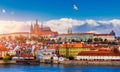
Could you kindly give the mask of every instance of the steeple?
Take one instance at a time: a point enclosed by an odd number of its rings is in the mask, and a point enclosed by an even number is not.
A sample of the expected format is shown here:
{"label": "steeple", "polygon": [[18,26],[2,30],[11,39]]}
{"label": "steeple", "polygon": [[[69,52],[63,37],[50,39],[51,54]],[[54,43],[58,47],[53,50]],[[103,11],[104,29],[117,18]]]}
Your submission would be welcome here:
{"label": "steeple", "polygon": [[31,24],[30,29],[30,33],[33,33],[34,31],[32,23]]}
{"label": "steeple", "polygon": [[43,29],[43,23],[41,23],[41,29]]}
{"label": "steeple", "polygon": [[69,32],[69,27],[67,32],[69,35],[70,30]]}
{"label": "steeple", "polygon": [[38,24],[38,20],[36,18],[36,24]]}
{"label": "steeple", "polygon": [[72,28],[68,28],[68,34],[72,34]]}
{"label": "steeple", "polygon": [[34,26],[34,33],[38,33],[39,31],[39,27],[38,20],[36,18],[36,22]]}
{"label": "steeple", "polygon": [[70,28],[70,34],[72,34],[72,28]]}
{"label": "steeple", "polygon": [[116,35],[113,29],[110,33],[111,34],[116,38]]}

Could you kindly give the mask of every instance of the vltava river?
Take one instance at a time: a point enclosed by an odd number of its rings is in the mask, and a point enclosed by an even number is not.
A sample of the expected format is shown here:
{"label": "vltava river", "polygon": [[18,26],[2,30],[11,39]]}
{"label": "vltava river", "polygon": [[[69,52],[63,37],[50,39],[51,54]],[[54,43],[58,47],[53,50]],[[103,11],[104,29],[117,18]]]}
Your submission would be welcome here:
{"label": "vltava river", "polygon": [[42,64],[38,65],[0,65],[0,72],[120,72],[120,67],[108,67],[104,66],[106,67],[100,66],[70,66],[56,65]]}

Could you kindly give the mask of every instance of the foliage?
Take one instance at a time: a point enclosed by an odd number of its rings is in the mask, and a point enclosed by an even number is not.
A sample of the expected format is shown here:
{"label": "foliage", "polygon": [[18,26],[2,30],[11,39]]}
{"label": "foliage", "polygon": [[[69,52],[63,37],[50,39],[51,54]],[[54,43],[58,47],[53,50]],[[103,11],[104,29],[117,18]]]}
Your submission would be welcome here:
{"label": "foliage", "polygon": [[12,58],[9,54],[5,54],[7,55],[3,57],[3,61],[5,62],[9,62],[7,61],[12,59]]}
{"label": "foliage", "polygon": [[88,39],[87,42],[90,43],[94,40],[91,39]]}

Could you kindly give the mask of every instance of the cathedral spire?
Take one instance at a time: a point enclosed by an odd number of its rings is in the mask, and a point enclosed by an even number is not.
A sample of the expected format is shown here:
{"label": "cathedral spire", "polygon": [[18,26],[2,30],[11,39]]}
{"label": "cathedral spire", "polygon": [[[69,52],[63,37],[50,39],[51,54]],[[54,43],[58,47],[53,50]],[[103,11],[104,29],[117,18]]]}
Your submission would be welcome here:
{"label": "cathedral spire", "polygon": [[72,28],[68,28],[68,34],[72,34]]}
{"label": "cathedral spire", "polygon": [[31,33],[35,32],[34,31],[33,26],[31,21],[30,32]]}
{"label": "cathedral spire", "polygon": [[36,18],[36,24],[38,24],[38,20]]}

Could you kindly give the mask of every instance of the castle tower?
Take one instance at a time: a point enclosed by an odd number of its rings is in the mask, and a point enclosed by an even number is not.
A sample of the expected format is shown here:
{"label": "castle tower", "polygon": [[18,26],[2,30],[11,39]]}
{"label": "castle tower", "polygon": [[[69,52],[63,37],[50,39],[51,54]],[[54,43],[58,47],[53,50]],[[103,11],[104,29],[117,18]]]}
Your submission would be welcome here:
{"label": "castle tower", "polygon": [[116,35],[113,29],[110,33],[111,34],[116,38]]}
{"label": "castle tower", "polygon": [[69,35],[70,30],[69,32],[69,27],[67,32]]}
{"label": "castle tower", "polygon": [[115,36],[115,33],[113,29],[110,33],[111,34]]}
{"label": "castle tower", "polygon": [[37,19],[36,22],[34,25],[34,33],[38,33],[39,31],[39,25]]}
{"label": "castle tower", "polygon": [[72,28],[68,28],[68,34],[72,34]]}
{"label": "castle tower", "polygon": [[70,34],[72,34],[72,28],[70,28]]}
{"label": "castle tower", "polygon": [[30,33],[34,33],[34,31],[32,23],[31,24],[30,29]]}

